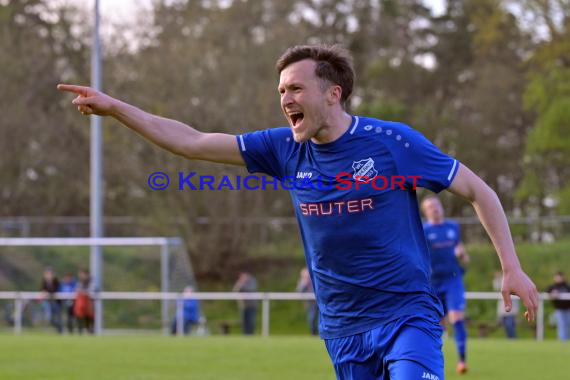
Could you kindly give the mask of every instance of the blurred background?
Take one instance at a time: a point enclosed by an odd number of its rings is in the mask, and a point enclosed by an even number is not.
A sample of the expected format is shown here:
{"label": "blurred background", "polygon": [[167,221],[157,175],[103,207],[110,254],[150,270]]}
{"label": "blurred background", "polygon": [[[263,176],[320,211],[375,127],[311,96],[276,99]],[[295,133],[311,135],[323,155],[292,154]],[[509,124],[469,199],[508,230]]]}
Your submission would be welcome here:
{"label": "blurred background", "polygon": [[[423,0],[196,0],[144,1],[102,0],[103,92],[160,115],[183,121],[202,131],[237,134],[286,124],[279,107],[275,61],[288,46],[304,43],[341,43],[353,53],[358,78],[350,112],[408,123],[483,177],[497,192],[509,216],[521,260],[542,291],[551,281],[555,270],[570,271],[570,1],[566,0]],[[89,237],[89,121],[70,104],[71,96],[56,92],[58,82],[89,85],[93,2],[74,0],[0,0],[0,237]],[[284,190],[182,190],[174,186],[156,192],[147,185],[148,176],[159,170],[177,178],[177,172],[216,176],[245,174],[244,169],[184,160],[157,148],[108,117],[103,122],[104,236],[181,236],[184,252],[201,291],[230,290],[242,269],[255,273],[262,291],[292,291],[305,261],[289,197]],[[0,290],[39,290],[42,269],[49,264],[60,274],[88,263],[87,251],[73,259],[54,248],[0,248]],[[448,216],[459,221],[473,262],[465,279],[468,291],[490,291],[498,261],[470,205],[456,197],[442,197]],[[159,280],[149,275],[157,264],[113,258],[105,266],[105,286],[112,290],[158,290]],[[272,320],[272,332],[305,332],[303,308],[273,305],[286,318]],[[495,318],[496,302],[472,302],[468,311],[472,320],[490,321]],[[129,310],[111,320],[117,325],[149,322],[138,319]],[[212,306],[220,316],[233,314],[232,306]],[[546,336],[556,336],[552,326]],[[132,260],[145,260],[135,253]]]}

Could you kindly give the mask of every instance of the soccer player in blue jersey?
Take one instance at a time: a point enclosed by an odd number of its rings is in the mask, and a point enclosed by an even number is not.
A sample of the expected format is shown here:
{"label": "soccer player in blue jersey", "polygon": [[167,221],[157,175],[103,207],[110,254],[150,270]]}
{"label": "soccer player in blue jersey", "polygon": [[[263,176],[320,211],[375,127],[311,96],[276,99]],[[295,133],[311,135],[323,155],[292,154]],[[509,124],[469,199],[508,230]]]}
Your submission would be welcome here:
{"label": "soccer player in blue jersey", "polygon": [[469,264],[469,257],[461,240],[460,229],[459,225],[455,222],[445,219],[442,205],[438,197],[433,195],[425,198],[422,202],[422,210],[427,220],[424,226],[424,231],[431,255],[431,266],[432,270],[431,279],[437,295],[444,307],[444,311],[453,327],[459,358],[456,368],[457,373],[462,374],[467,373],[466,356],[466,350],[467,334],[464,321],[465,301],[465,291],[463,281],[464,270],[461,264],[465,265]]}
{"label": "soccer player in blue jersey", "polygon": [[[111,116],[159,146],[186,158],[246,166],[249,171],[268,174],[287,182],[300,228],[307,262],[320,312],[320,332],[339,379],[424,379],[443,380],[443,363],[440,319],[443,310],[430,283],[429,251],[423,232],[415,190],[416,185],[438,192],[447,189],[471,202],[491,237],[501,261],[504,276],[502,292],[507,305],[511,305],[511,294],[519,294],[527,309],[527,319],[534,319],[538,302],[536,287],[523,271],[517,257],[504,212],[495,193],[463,164],[444,154],[417,131],[401,123],[385,121],[348,114],[347,107],[354,83],[352,60],[347,51],[336,46],[296,46],[287,50],[277,62],[281,107],[289,126],[247,133],[236,136],[218,133],[202,133],[183,123],[150,114],[88,87],[59,84],[58,89],[78,94],[73,101],[81,113]],[[363,183],[381,177],[393,179],[390,185]]]}

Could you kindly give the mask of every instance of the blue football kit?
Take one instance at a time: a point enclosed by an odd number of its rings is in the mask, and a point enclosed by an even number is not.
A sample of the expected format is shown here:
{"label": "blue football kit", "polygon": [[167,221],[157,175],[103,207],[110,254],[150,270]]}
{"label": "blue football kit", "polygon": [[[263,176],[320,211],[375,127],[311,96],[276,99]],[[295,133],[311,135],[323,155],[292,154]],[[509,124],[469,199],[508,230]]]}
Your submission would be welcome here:
{"label": "blue football kit", "polygon": [[[407,379],[411,373],[417,373],[419,378],[443,379],[443,363],[439,321],[443,315],[442,307],[430,283],[431,274],[429,253],[420,218],[415,186],[439,192],[451,184],[459,168],[459,162],[444,154],[421,134],[404,124],[363,117],[352,116],[352,124],[342,136],[331,143],[295,142],[290,128],[277,128],[237,135],[237,143],[249,172],[267,174],[288,185],[299,225],[306,257],[320,313],[320,335],[324,339],[339,379]],[[374,185],[362,183],[367,179],[379,178]]]}
{"label": "blue football kit", "polygon": [[465,311],[465,291],[462,278],[464,271],[460,265],[455,253],[455,249],[461,242],[459,225],[453,221],[447,220],[439,224],[434,224],[428,223],[424,224],[424,231],[431,252],[432,282],[437,294],[444,306],[445,310]]}
{"label": "blue football kit", "polygon": [[[456,222],[448,220],[438,224],[425,223],[424,228],[424,232],[430,249],[432,270],[432,283],[438,297],[443,304],[445,313],[448,311],[456,311],[463,312],[466,306],[465,291],[463,280],[464,270],[460,265],[455,253],[456,247],[461,243],[460,228]],[[467,334],[465,323],[462,318],[453,322],[454,336],[460,361],[465,362],[466,356]]]}

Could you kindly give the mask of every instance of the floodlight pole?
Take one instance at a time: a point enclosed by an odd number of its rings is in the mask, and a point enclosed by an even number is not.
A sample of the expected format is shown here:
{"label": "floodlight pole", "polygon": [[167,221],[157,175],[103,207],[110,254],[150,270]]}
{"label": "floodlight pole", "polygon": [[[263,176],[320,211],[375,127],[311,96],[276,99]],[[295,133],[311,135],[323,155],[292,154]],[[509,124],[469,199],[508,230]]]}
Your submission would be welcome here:
{"label": "floodlight pole", "polygon": [[[103,205],[102,194],[102,182],[101,131],[101,118],[93,114],[90,118],[91,135],[90,144],[90,236],[94,238],[103,237],[102,214]],[[92,40],[91,59],[91,87],[97,90],[101,90],[101,66],[99,28],[100,17],[99,14],[99,0],[94,0],[94,24]],[[102,269],[101,246],[92,245],[90,249],[90,270],[93,283],[93,287],[97,293],[103,289],[102,278]],[[103,313],[101,299],[97,296],[95,298],[95,310],[94,333],[101,336],[103,325],[102,317]]]}

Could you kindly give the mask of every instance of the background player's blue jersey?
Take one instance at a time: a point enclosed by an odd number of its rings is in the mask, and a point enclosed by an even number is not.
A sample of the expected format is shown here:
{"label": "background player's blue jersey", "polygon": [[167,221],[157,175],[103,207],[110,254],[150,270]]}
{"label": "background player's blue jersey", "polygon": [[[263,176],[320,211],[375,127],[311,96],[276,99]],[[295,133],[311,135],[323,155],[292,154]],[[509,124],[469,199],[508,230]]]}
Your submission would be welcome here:
{"label": "background player's blue jersey", "polygon": [[290,128],[269,129],[237,136],[237,142],[249,171],[265,173],[296,187],[290,191],[304,244],[306,259],[313,283],[320,313],[320,334],[325,339],[347,336],[370,330],[380,324],[404,317],[421,316],[438,321],[442,315],[441,307],[430,284],[430,272],[429,251],[425,240],[412,178],[408,177],[404,182],[405,190],[391,189],[389,184],[384,190],[376,190],[369,184],[347,190],[337,189],[337,174],[345,171],[352,182],[355,175],[373,176],[420,176],[416,185],[437,192],[449,187],[460,165],[456,160],[444,154],[422,135],[404,124],[353,116],[353,123],[343,135],[331,143],[317,145],[311,141],[295,143]]}
{"label": "background player's blue jersey", "polygon": [[439,283],[452,278],[463,275],[463,269],[460,265],[455,253],[455,249],[461,242],[459,225],[453,221],[447,220],[440,224],[432,224],[428,223],[424,224],[424,232],[430,249],[431,257],[432,279],[433,283]]}

